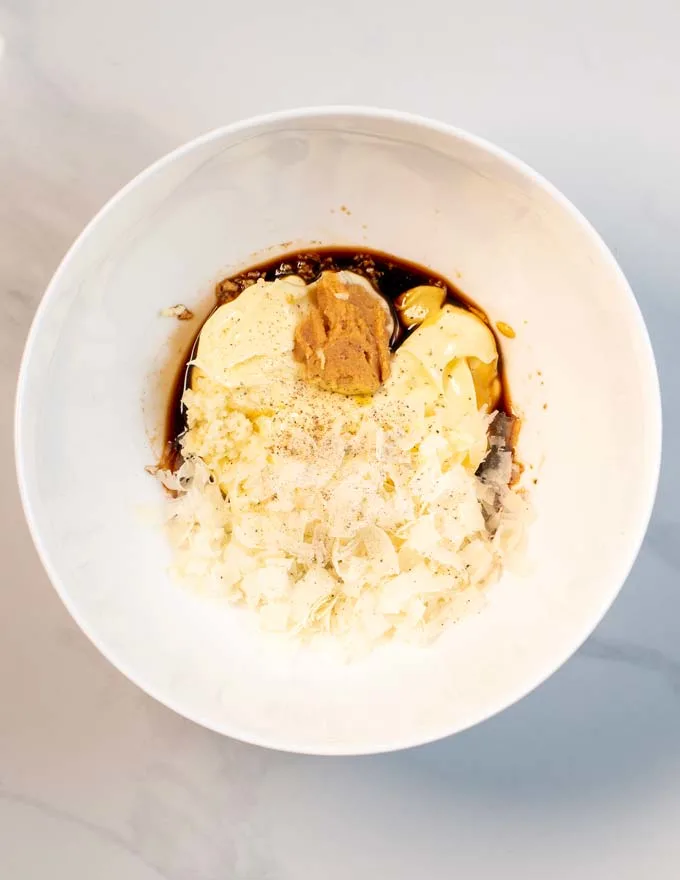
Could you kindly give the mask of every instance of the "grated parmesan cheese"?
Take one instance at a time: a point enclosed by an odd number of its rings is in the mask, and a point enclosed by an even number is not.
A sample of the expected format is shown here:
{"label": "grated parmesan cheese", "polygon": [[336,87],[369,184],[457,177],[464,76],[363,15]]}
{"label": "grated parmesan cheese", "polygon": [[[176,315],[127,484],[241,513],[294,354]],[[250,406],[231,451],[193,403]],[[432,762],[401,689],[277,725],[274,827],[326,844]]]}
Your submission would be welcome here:
{"label": "grated parmesan cheese", "polygon": [[180,577],[256,612],[264,628],[305,638],[326,632],[346,639],[361,651],[392,637],[428,643],[450,622],[481,605],[484,588],[497,579],[508,558],[522,550],[527,506],[521,494],[508,488],[512,458],[494,447],[499,463],[479,478],[474,474],[490,448],[486,435],[493,415],[478,409],[467,357],[488,364],[498,356],[491,331],[470,313],[444,306],[442,321],[415,330],[394,354],[390,378],[370,400],[358,400],[322,390],[299,378],[292,356],[294,326],[308,302],[300,278],[287,278],[269,282],[259,281],[213,314],[200,336],[192,386],[184,395],[189,428],[180,441],[185,461],[176,473],[162,472],[159,477],[176,495],[169,503],[169,529],[176,552],[175,570]]}

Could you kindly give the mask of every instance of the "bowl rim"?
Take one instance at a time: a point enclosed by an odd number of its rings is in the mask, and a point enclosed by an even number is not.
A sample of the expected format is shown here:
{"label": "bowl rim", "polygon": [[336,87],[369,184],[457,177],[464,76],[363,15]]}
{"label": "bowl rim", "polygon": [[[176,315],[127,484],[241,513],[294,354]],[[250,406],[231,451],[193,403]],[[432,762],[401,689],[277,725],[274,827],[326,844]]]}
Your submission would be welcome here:
{"label": "bowl rim", "polygon": [[[638,303],[620,266],[599,234],[578,208],[551,183],[522,160],[486,139],[449,124],[417,114],[368,106],[340,104],[302,107],[260,114],[217,127],[183,143],[145,167],[104,203],[71,244],[48,283],[31,323],[20,362],[14,408],[14,447],[16,474],[22,506],[32,540],[50,582],[76,624],[109,662],[145,693],[178,714],[210,730],[250,744],[291,753],[327,756],[379,754],[427,744],[466,730],[498,714],[530,693],[552,676],[582,645],[600,623],[624,585],[638,555],[651,518],[660,476],[662,437],[662,409],[658,372],[648,331]],[[403,123],[462,141],[500,160],[548,194],[579,226],[597,248],[616,276],[621,294],[627,297],[631,318],[640,342],[639,368],[645,382],[653,424],[649,424],[650,452],[645,464],[645,503],[639,511],[633,537],[621,566],[621,582],[612,586],[599,611],[573,638],[569,648],[487,711],[479,712],[457,726],[448,725],[420,736],[415,732],[403,735],[398,731],[386,741],[347,746],[337,743],[301,742],[295,745],[278,743],[275,736],[263,736],[236,729],[237,725],[219,725],[185,710],[143,683],[121,658],[101,644],[97,633],[82,619],[75,602],[71,602],[64,578],[59,572],[41,535],[36,512],[29,492],[24,437],[25,396],[28,366],[39,342],[42,323],[58,293],[62,277],[84,243],[95,231],[102,219],[133,190],[167,166],[205,144],[246,133],[253,129],[274,130],[284,124],[318,119],[322,121],[342,117]]]}

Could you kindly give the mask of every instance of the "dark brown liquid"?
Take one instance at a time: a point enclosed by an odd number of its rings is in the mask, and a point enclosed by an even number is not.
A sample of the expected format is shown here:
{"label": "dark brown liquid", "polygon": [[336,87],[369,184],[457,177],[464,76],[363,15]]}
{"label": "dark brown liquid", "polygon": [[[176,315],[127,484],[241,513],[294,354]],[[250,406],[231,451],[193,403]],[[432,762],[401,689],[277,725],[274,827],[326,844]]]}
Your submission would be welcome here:
{"label": "dark brown liquid", "polygon": [[[393,350],[410,334],[400,323],[394,302],[399,295],[414,287],[422,285],[439,286],[447,291],[447,301],[472,312],[483,320],[495,334],[499,356],[498,368],[501,385],[501,396],[497,407],[498,411],[509,416],[513,415],[512,407],[502,359],[499,337],[484,311],[447,279],[432,270],[383,252],[345,247],[329,247],[313,250],[303,250],[260,263],[242,272],[224,279],[216,285],[216,308],[234,299],[246,288],[261,278],[270,281],[283,276],[293,274],[300,275],[308,284],[318,278],[322,271],[352,271],[368,279],[390,304],[395,320],[395,332],[391,341]],[[191,368],[189,364],[200,332],[199,328],[180,367],[169,404],[166,427],[166,451],[160,466],[174,470],[181,462],[178,439],[186,428],[184,408],[181,403],[183,392],[190,382]]]}

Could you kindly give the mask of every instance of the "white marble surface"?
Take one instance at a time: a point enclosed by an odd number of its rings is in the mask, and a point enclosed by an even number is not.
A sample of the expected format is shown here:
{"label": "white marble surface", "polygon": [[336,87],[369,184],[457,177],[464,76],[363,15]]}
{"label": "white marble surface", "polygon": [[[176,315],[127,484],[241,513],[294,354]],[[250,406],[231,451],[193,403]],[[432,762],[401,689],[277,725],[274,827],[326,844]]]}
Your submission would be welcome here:
{"label": "white marble surface", "polygon": [[32,313],[61,255],[90,215],[126,180],[158,155],[200,131],[251,113],[310,103],[369,102],[433,115],[479,133],[514,151],[554,181],[594,222],[618,257],[638,296],[657,352],[664,396],[667,451],[680,426],[680,372],[675,354],[680,305],[677,251],[680,238],[680,55],[680,5],[674,0],[576,0],[572,2],[423,0],[412,6],[379,0],[347,0],[332,13],[302,0],[229,3],[218,0],[0,0],[0,323],[0,455],[4,463],[0,501],[0,879],[314,880],[448,878],[467,868],[477,878],[671,879],[680,876],[680,517],[680,468],[667,454],[655,514],[640,559],[616,604],[584,649],[544,686],[506,713],[456,738],[410,752],[365,759],[316,759],[268,753],[206,732],[152,701],[105,662],[73,624],[41,570],[22,519],[12,470],[11,411],[17,365]]}

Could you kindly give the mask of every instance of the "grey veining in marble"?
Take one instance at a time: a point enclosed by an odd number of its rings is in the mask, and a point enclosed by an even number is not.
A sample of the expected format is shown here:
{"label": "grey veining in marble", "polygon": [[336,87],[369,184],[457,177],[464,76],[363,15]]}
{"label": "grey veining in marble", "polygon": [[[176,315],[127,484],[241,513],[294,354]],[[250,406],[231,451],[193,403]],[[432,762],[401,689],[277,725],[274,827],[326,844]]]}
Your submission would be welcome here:
{"label": "grey veining in marble", "polygon": [[478,878],[676,879],[680,867],[680,463],[666,454],[656,511],[642,553],[618,601],[583,649],[545,685],[499,717],[445,742],[399,754],[352,760],[304,758],[264,752],[204,731],[153,702],[108,665],[77,629],[46,580],[22,522],[12,468],[11,423],[15,377],[27,328],[46,283],[66,248],[95,210],[123,183],[158,155],[207,128],[264,110],[314,103],[374,103],[433,115],[484,135],[515,152],[553,180],[590,218],[613,249],[635,290],[649,327],[661,372],[667,452],[680,430],[680,369],[678,365],[680,200],[680,55],[680,5],[674,0],[575,0],[571,3],[421,0],[416,7],[379,0],[349,0],[336,9],[305,3],[130,0],[0,0],[0,336],[0,456],[5,463],[0,496],[0,620],[0,877],[7,880],[117,878],[132,880],[302,880],[421,876],[444,880],[468,868]]}

